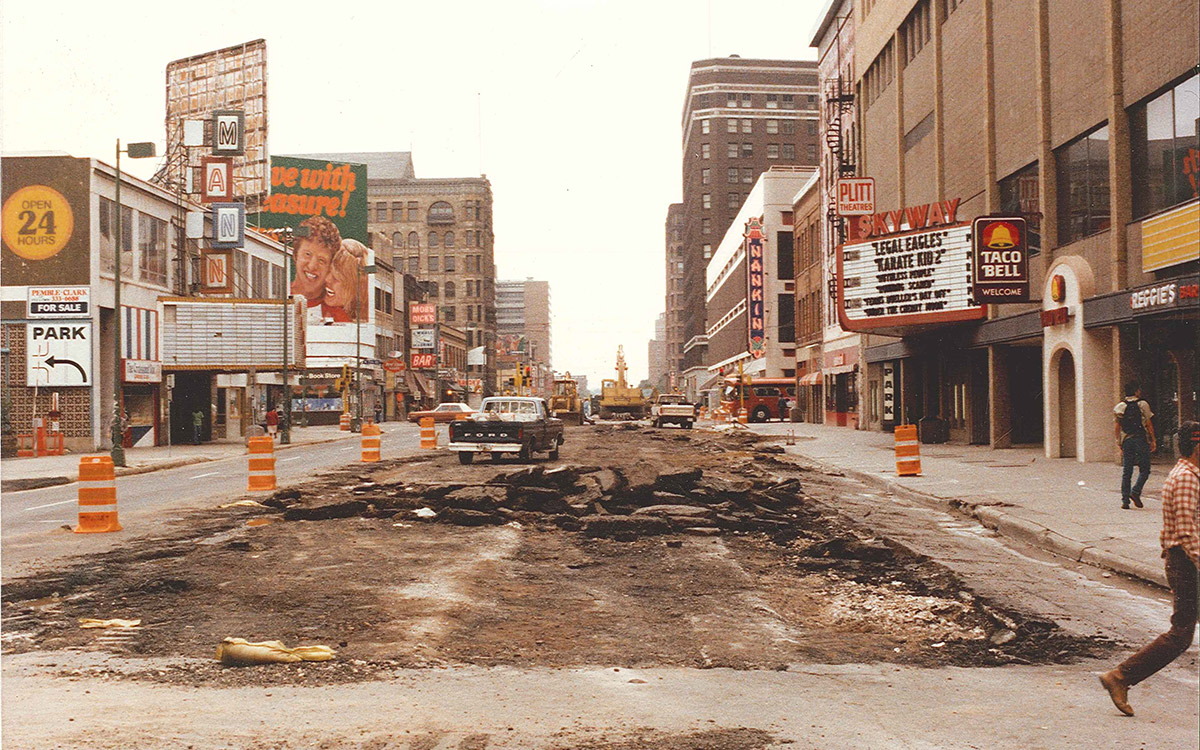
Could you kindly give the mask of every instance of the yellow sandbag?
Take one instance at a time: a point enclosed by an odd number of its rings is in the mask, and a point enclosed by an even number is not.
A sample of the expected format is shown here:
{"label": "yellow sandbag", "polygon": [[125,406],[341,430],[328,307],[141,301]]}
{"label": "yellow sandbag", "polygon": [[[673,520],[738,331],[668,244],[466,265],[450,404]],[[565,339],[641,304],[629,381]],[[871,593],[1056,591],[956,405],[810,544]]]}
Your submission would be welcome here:
{"label": "yellow sandbag", "polygon": [[112,619],[104,620],[92,618],[79,618],[79,627],[84,629],[101,628],[132,628],[141,625],[141,619],[128,620],[124,619]]}
{"label": "yellow sandbag", "polygon": [[227,637],[219,644],[216,654],[217,660],[228,666],[240,666],[275,663],[291,663],[301,661],[325,661],[334,659],[335,653],[330,647],[322,645],[288,648],[280,641],[250,642],[244,639]]}

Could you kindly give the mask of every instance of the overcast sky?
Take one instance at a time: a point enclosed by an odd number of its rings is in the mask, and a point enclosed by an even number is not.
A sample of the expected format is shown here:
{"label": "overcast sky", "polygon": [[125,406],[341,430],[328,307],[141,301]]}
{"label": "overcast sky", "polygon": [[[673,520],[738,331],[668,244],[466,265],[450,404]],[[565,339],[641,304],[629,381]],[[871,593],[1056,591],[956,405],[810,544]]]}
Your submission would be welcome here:
{"label": "overcast sky", "polygon": [[[612,374],[617,344],[624,344],[634,382],[647,374],[647,344],[664,304],[664,222],[668,204],[681,200],[681,114],[690,61],[716,56],[812,59],[816,53],[805,46],[823,0],[466,0],[455,2],[266,2],[235,4],[136,2],[54,4],[40,0],[6,0],[0,6],[0,143],[5,153],[51,150],[112,161],[115,141],[155,140],[164,149],[165,65],[172,60],[258,38],[267,39],[269,143],[271,153],[412,150],[418,177],[489,176],[494,194],[495,256],[500,279],[547,278],[552,289],[554,367],[588,375],[593,387]],[[128,161],[130,172],[148,178],[156,165]]]}

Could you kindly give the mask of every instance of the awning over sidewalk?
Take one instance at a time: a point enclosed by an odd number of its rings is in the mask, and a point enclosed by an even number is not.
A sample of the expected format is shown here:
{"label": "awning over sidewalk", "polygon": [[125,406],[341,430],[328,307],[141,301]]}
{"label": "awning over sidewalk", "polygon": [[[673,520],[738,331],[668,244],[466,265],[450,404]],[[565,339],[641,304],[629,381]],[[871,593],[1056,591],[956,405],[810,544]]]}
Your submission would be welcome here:
{"label": "awning over sidewalk", "polygon": [[710,391],[718,387],[724,378],[719,372],[707,380],[698,390],[701,392]]}
{"label": "awning over sidewalk", "polygon": [[430,386],[424,376],[407,369],[405,378],[410,393],[426,396],[430,395]]}
{"label": "awning over sidewalk", "polygon": [[800,377],[799,381],[799,385],[804,386],[817,386],[822,384],[823,378],[823,372],[820,370],[816,370]]}

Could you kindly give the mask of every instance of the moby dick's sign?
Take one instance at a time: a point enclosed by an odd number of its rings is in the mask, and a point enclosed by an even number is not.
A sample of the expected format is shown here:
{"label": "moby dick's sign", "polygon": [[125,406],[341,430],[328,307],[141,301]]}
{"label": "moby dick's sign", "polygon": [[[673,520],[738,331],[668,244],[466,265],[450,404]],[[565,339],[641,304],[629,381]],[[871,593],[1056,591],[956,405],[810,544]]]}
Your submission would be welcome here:
{"label": "moby dick's sign", "polygon": [[973,261],[970,225],[957,219],[958,198],[859,217],[851,222],[852,239],[838,249],[838,314],[843,329],[859,331],[890,329],[897,335],[903,335],[909,327],[981,319],[986,310],[976,303],[973,286]]}
{"label": "moby dick's sign", "polygon": [[744,236],[747,276],[747,296],[748,352],[753,359],[765,356],[765,337],[764,236],[761,218],[753,217],[746,222]]}

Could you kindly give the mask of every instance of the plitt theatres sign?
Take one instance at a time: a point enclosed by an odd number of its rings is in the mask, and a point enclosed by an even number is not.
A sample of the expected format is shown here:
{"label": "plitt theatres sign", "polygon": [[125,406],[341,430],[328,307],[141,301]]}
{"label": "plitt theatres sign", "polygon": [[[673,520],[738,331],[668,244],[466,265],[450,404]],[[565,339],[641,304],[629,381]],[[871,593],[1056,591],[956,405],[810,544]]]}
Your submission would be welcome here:
{"label": "plitt theatres sign", "polygon": [[764,237],[761,218],[753,217],[746,222],[744,236],[747,282],[748,351],[752,358],[760,358],[765,356],[764,254]]}
{"label": "plitt theatres sign", "polygon": [[973,252],[973,285],[974,299],[978,304],[1024,302],[1029,300],[1028,250],[1026,220],[1021,217],[979,217],[972,222]]}
{"label": "plitt theatres sign", "polygon": [[957,221],[958,198],[865,216],[851,223],[855,238],[843,245],[838,251],[838,310],[841,326],[847,330],[896,329],[901,336],[905,327],[978,319],[984,316],[984,308],[976,304],[973,291],[971,227]]}

